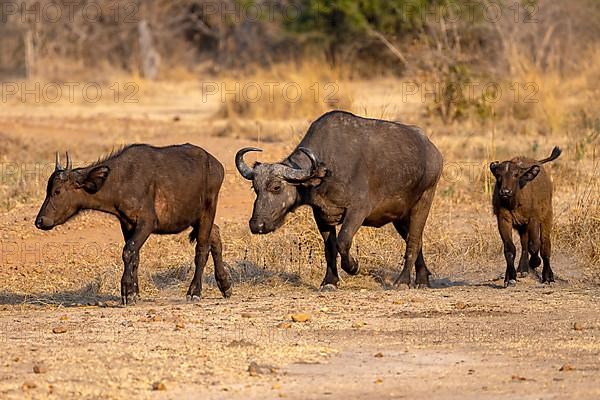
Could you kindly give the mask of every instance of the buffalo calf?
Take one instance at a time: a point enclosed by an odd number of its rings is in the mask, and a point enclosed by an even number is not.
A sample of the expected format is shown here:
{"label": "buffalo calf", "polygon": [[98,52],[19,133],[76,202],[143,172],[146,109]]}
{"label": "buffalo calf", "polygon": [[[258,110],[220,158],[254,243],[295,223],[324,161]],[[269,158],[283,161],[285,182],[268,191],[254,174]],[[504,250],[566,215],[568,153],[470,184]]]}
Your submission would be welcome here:
{"label": "buffalo calf", "polygon": [[540,250],[543,263],[542,283],[554,282],[553,272],[550,265],[551,247],[551,235],[553,214],[552,209],[552,183],[542,164],[555,160],[560,156],[561,150],[555,146],[549,158],[537,161],[523,157],[516,157],[508,161],[501,162],[497,161],[490,164],[490,169],[496,180],[492,201],[494,213],[497,218],[499,232],[504,246],[504,253],[507,265],[504,282],[504,287],[516,285],[517,272],[514,267],[516,249],[512,239],[512,228],[516,229],[519,233],[521,245],[521,255],[519,263],[519,271],[523,277],[529,273],[529,268],[536,269],[541,263],[538,253]]}
{"label": "buffalo calf", "polygon": [[206,151],[190,144],[163,147],[135,144],[126,147],[86,167],[73,169],[68,155],[65,169],[61,165],[57,153],[55,170],[49,178],[45,200],[35,221],[36,228],[48,230],[65,222],[82,210],[96,210],[116,216],[120,223],[125,242],[122,255],[124,271],[121,281],[121,298],[124,305],[134,303],[139,294],[138,271],[140,249],[151,234],[175,234],[191,227],[190,241],[196,241],[195,272],[187,294],[189,300],[199,300],[201,295],[203,270],[210,252],[214,261],[216,283],[225,298],[232,293],[230,278],[223,265],[221,240],[218,227],[213,224],[215,216],[219,191],[224,177],[224,169],[221,163]]}

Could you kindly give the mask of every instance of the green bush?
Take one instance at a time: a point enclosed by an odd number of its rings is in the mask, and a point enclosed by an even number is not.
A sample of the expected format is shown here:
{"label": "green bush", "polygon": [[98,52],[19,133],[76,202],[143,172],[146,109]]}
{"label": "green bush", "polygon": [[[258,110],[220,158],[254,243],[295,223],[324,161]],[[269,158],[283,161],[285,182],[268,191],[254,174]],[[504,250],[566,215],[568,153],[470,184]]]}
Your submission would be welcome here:
{"label": "green bush", "polygon": [[287,30],[293,33],[302,34],[317,40],[319,45],[327,49],[333,58],[340,49],[350,43],[360,44],[361,39],[365,43],[373,31],[386,35],[395,35],[422,30],[424,23],[424,16],[428,7],[445,3],[450,0],[304,0],[300,0],[298,5],[300,13],[297,17],[289,20],[286,24]]}

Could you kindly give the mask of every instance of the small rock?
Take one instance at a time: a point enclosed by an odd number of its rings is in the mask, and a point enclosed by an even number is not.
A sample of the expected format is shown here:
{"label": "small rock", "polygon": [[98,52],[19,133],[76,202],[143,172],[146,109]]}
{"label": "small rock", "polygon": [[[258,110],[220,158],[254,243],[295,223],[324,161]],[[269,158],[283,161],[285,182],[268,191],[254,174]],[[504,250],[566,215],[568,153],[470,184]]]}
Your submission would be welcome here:
{"label": "small rock", "polygon": [[52,332],[55,334],[62,334],[67,332],[67,329],[64,327],[56,327],[52,329]]}
{"label": "small rock", "polygon": [[526,381],[527,379],[527,378],[517,375],[512,375],[511,379],[514,381]]}
{"label": "small rock", "polygon": [[244,339],[239,339],[241,340],[234,340],[227,345],[227,347],[256,347],[256,344],[253,343]]}
{"label": "small rock", "polygon": [[295,313],[297,314],[292,314],[291,317],[292,321],[297,322],[306,322],[310,320],[311,318],[310,314],[304,313]]}
{"label": "small rock", "polygon": [[292,324],[288,322],[282,322],[278,324],[277,327],[283,329],[290,329],[292,326]]}
{"label": "small rock", "polygon": [[374,382],[375,384],[379,384],[383,383],[383,380],[382,379],[378,377],[379,378],[376,378]]}
{"label": "small rock", "polygon": [[577,331],[580,331],[584,329],[583,323],[582,325],[580,322],[575,322],[573,326],[573,329]]}
{"label": "small rock", "polygon": [[256,362],[252,362],[249,364],[248,371],[250,376],[258,376],[259,374],[259,368]]}
{"label": "small rock", "polygon": [[357,321],[352,324],[352,328],[358,329],[363,327],[363,326],[367,325],[367,323],[363,321]]}
{"label": "small rock", "polygon": [[467,304],[461,301],[460,301],[456,303],[455,306],[457,309],[461,309],[461,310],[466,308],[467,306]]}
{"label": "small rock", "polygon": [[565,364],[560,367],[559,371],[564,372],[568,371],[572,371],[576,369],[573,365],[569,364]]}
{"label": "small rock", "polygon": [[179,321],[177,322],[176,322],[175,326],[175,330],[178,331],[183,330],[185,328],[185,324],[183,322]]}
{"label": "small rock", "polygon": [[37,364],[33,366],[33,372],[36,374],[40,374],[45,373],[47,372],[47,368],[45,366],[38,364]]}
{"label": "small rock", "polygon": [[241,313],[241,317],[244,318],[253,318],[254,316],[254,315],[250,313],[244,312],[245,313]]}
{"label": "small rock", "polygon": [[379,358],[380,358],[384,357],[383,353],[379,352],[375,354],[374,357]]}
{"label": "small rock", "polygon": [[161,381],[157,381],[152,384],[152,390],[155,391],[165,391],[166,389],[166,385]]}
{"label": "small rock", "polygon": [[68,320],[69,319],[67,315],[64,315],[60,317],[59,320],[64,321]]}
{"label": "small rock", "polygon": [[21,387],[23,391],[25,391],[31,389],[35,389],[37,386],[35,382],[29,381],[25,381],[22,385]]}
{"label": "small rock", "polygon": [[249,365],[248,370],[250,376],[257,376],[263,374],[276,374],[277,372],[277,368],[267,365],[259,365],[255,362],[251,362]]}

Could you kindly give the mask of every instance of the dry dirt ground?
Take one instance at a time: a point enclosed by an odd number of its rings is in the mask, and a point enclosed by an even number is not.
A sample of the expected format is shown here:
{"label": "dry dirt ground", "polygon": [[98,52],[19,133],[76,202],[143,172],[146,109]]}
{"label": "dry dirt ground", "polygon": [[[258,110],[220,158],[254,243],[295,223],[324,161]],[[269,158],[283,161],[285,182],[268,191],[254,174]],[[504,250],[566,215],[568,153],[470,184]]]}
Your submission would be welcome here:
{"label": "dry dirt ground", "polygon": [[[183,236],[178,239],[151,238],[139,269],[151,271],[155,262],[162,264],[142,283],[142,302],[124,309],[118,305],[121,235],[113,219],[88,213],[51,232],[37,232],[32,225],[47,178],[42,175],[34,198],[7,205],[0,218],[3,248],[0,269],[0,399],[33,398],[158,398],[162,399],[223,398],[252,399],[453,398],[600,399],[600,291],[597,285],[576,279],[562,279],[553,286],[542,286],[532,278],[522,279],[516,288],[501,289],[502,256],[494,260],[495,269],[484,268],[473,274],[436,273],[433,290],[392,290],[368,276],[346,277],[338,292],[319,293],[315,284],[301,279],[249,279],[239,276],[231,299],[221,299],[208,267],[203,299],[198,303],[186,303],[183,296],[191,275],[185,273],[194,252]],[[139,119],[128,119],[127,114],[135,115],[140,110],[111,110],[113,120],[123,120],[113,126],[104,126],[103,115],[99,110],[82,116],[69,111],[16,109],[0,117],[0,132],[51,148],[43,152],[50,163],[54,147],[78,149],[79,158],[92,159],[120,140],[163,144],[189,141],[199,144],[223,160],[229,173],[222,192],[218,223],[245,226],[254,198],[247,185],[234,175],[232,159],[236,149],[255,142],[235,137],[205,134],[194,130],[194,124],[206,116],[186,112],[182,105],[174,103]],[[554,264],[558,276],[577,277],[578,269],[564,259]],[[265,158],[283,155],[289,144],[263,143]],[[163,134],[175,114],[191,127],[172,134]],[[290,316],[300,313],[308,314],[309,321],[295,323]],[[226,250],[225,259],[234,264]]]}

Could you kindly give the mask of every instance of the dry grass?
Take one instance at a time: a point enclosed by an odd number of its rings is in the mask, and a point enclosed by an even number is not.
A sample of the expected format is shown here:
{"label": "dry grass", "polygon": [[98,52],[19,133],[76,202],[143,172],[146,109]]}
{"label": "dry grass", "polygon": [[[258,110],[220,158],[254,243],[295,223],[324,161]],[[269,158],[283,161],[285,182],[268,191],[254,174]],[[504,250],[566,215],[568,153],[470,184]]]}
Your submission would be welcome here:
{"label": "dry grass", "polygon": [[[86,114],[89,105],[70,106],[64,109],[72,111],[57,118],[37,116],[22,119],[6,116],[0,119],[0,159],[5,166],[17,162],[25,165],[46,164],[55,149],[71,149],[77,165],[90,161],[118,144],[136,142],[204,141],[211,137],[225,140],[234,152],[234,139],[267,141],[277,154],[264,154],[264,159],[281,156],[300,140],[310,121],[329,108],[345,108],[370,117],[381,117],[422,125],[444,155],[446,166],[425,232],[425,258],[437,278],[460,280],[474,276],[494,278],[503,273],[503,258],[490,203],[492,181],[488,169],[489,162],[522,154],[537,158],[545,157],[555,144],[563,147],[564,153],[560,160],[548,166],[555,185],[555,224],[553,248],[559,277],[563,274],[576,281],[590,278],[600,282],[597,265],[600,261],[600,201],[598,148],[600,123],[594,113],[598,104],[594,92],[593,79],[599,77],[597,57],[583,64],[582,74],[569,78],[531,69],[515,79],[526,79],[540,83],[540,102],[533,105],[522,119],[509,111],[514,103],[498,104],[494,118],[483,123],[468,118],[448,126],[433,118],[424,118],[427,104],[402,102],[401,95],[392,89],[398,82],[339,82],[343,74],[310,66],[290,67],[277,66],[248,78],[228,78],[228,82],[296,82],[310,94],[310,86],[316,82],[323,88],[327,82],[338,82],[343,103],[332,105],[322,98],[290,103],[278,96],[271,101],[235,102],[230,95],[224,104],[214,99],[205,103],[197,83],[151,83],[139,81],[143,102],[131,108],[109,105],[102,114]],[[222,225],[226,260],[238,285],[245,287],[258,283],[318,286],[324,274],[325,264],[322,244],[309,209],[302,209],[290,216],[283,229],[268,236],[252,236],[247,229],[247,215]],[[121,269],[120,251],[121,239],[118,233],[99,256],[90,258],[88,253],[75,254],[66,261],[43,261],[26,272],[40,277],[34,280],[9,272],[3,285],[15,294],[53,294],[47,301],[69,301],[83,294],[86,298],[98,293],[117,296]],[[143,266],[140,271],[143,290],[150,297],[163,290],[184,291],[192,276],[187,272],[193,259],[193,247],[181,235],[152,238],[143,250]],[[352,248],[363,268],[363,275],[358,278],[343,276],[346,285],[376,287],[401,268],[405,245],[393,228],[389,226],[381,229],[361,228]],[[47,174],[43,171],[33,176],[7,174],[5,169],[0,188],[2,200],[2,226],[6,228],[5,241],[16,237],[26,241],[31,232],[23,235],[13,221],[33,218],[43,197]],[[98,226],[98,215],[90,214],[70,224],[88,229]],[[239,181],[232,180],[221,196],[225,199],[238,189]],[[205,272],[209,290],[217,294],[210,265]],[[139,117],[126,116],[128,110],[142,111]],[[244,190],[244,201],[251,201],[253,194]],[[63,274],[66,264],[78,272]],[[93,240],[82,234],[82,242]]]}
{"label": "dry grass", "polygon": [[341,82],[342,72],[326,65],[314,62],[298,64],[281,64],[273,65],[268,69],[256,71],[250,75],[227,77],[215,82],[222,105],[222,117],[233,119],[258,119],[283,120],[304,119],[308,116],[319,115],[331,109],[348,109],[352,107],[353,92]]}

